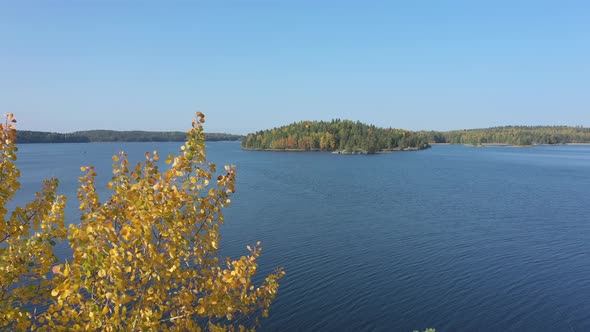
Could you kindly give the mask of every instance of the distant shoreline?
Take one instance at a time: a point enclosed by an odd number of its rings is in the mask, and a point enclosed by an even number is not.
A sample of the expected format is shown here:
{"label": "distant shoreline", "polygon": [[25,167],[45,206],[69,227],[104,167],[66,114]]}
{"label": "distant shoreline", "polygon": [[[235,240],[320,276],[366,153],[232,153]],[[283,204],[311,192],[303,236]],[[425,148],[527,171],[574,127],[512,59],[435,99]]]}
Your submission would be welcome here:
{"label": "distant shoreline", "polygon": [[[25,145],[38,144],[54,144],[58,145],[65,144],[87,144],[108,143],[182,143],[186,141],[182,140],[165,140],[167,141],[159,140],[153,140],[131,141],[120,141],[122,140],[117,141],[113,140],[114,141],[98,141],[76,142],[20,142],[16,142],[17,145],[21,144]],[[216,142],[237,143],[241,142],[238,140],[207,140],[206,138],[205,142]]]}
{"label": "distant shoreline", "polygon": [[335,154],[348,155],[357,155],[380,154],[387,154],[397,152],[410,152],[423,150],[425,149],[409,148],[402,149],[400,148],[388,150],[383,150],[377,151],[373,153],[369,153],[363,150],[359,150],[350,152],[339,150],[331,150],[309,149],[269,149],[253,148],[243,147],[243,145],[240,149],[250,151],[275,152],[319,152]]}
{"label": "distant shoreline", "polygon": [[258,151],[277,152],[332,152],[330,151],[323,151],[319,149],[269,149],[251,148],[247,148],[242,146],[241,149],[243,150],[254,151]]}
{"label": "distant shoreline", "polygon": [[[503,143],[483,143],[478,145],[465,143],[429,143],[429,145],[434,146],[459,145],[471,147],[504,147],[523,148],[541,146],[590,146],[590,143],[567,143],[545,144],[519,145],[515,145]],[[369,154],[364,151],[356,151],[352,152],[338,151],[337,150],[331,151],[316,149],[278,149],[274,148],[272,149],[250,148],[242,146],[240,149],[250,151],[275,152],[322,152],[334,154],[350,155]],[[377,151],[373,154],[388,154],[396,152],[406,152],[419,151],[423,149],[408,148],[410,149],[398,149]]]}
{"label": "distant shoreline", "polygon": [[[17,132],[16,144],[23,144],[50,143],[84,143],[107,142],[184,142],[186,139],[186,132],[175,131],[165,132],[143,131],[126,131],[100,130],[80,131],[69,133],[41,132],[36,131],[21,130]],[[225,133],[204,133],[205,137],[205,141],[236,141],[241,142],[245,136]]]}
{"label": "distant shoreline", "polygon": [[510,147],[524,147],[547,146],[562,146],[566,145],[577,146],[590,146],[590,143],[567,143],[545,144],[539,144],[521,145],[517,145],[502,143],[488,143],[476,144],[460,143],[456,144],[452,143],[429,143],[432,145],[461,145],[475,147],[491,147],[495,146]]}

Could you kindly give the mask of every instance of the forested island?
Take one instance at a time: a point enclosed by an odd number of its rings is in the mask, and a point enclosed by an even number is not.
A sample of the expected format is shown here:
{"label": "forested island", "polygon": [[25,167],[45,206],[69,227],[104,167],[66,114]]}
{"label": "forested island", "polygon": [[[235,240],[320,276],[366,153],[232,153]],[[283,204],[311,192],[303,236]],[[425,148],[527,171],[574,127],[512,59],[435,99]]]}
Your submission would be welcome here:
{"label": "forested island", "polygon": [[420,150],[430,147],[427,140],[426,136],[418,133],[401,129],[381,128],[363,123],[337,119],[330,121],[303,121],[280,127],[248,134],[242,142],[243,149],[287,151],[330,151],[345,154],[371,154],[384,151],[397,151]]}
{"label": "forested island", "polygon": [[565,126],[502,126],[482,129],[457,130],[444,132],[432,131],[422,131],[417,133],[430,143],[443,143],[458,144],[481,145],[498,144],[518,146],[522,146],[546,144],[590,143],[590,128]]}
{"label": "forested island", "polygon": [[463,144],[480,146],[497,144],[501,145],[524,146],[547,144],[577,144],[590,143],[590,128],[565,126],[505,126],[480,129],[471,129],[447,131],[413,131],[389,128],[382,128],[348,120],[335,119],[331,121],[302,121],[284,126],[248,134],[242,142],[243,149],[282,151],[331,151],[336,153],[353,154],[370,154],[385,151],[396,151],[419,150],[427,148],[432,144]]}
{"label": "forested island", "polygon": [[[70,133],[63,133],[32,131],[21,130],[17,132],[17,143],[78,143],[101,142],[182,142],[186,140],[186,132],[177,131],[163,132],[141,131],[126,131],[100,130],[78,131]],[[208,141],[239,141],[243,139],[243,136],[223,133],[205,133],[205,139]]]}

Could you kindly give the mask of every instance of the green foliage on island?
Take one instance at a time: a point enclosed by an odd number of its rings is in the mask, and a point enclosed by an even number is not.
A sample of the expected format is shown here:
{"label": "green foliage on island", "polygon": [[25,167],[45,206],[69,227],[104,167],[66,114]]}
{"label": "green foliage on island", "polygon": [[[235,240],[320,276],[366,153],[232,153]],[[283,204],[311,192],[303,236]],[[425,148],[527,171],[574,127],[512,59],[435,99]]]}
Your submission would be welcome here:
{"label": "green foliage on island", "polygon": [[[186,138],[186,133],[178,131],[164,132],[138,131],[91,130],[89,131],[79,131],[71,133],[62,133],[31,131],[17,131],[17,143],[75,143],[98,142],[183,142]],[[222,133],[206,133],[205,137],[207,141],[240,141],[244,136]]]}
{"label": "green foliage on island", "polygon": [[304,121],[280,127],[248,134],[242,142],[242,147],[246,149],[287,151],[291,150],[310,151],[333,151],[341,153],[349,153],[370,154],[382,151],[407,150],[418,150],[430,147],[425,137],[407,130],[388,128],[382,128],[348,120],[335,119],[329,122],[323,121]]}
{"label": "green foliage on island", "polygon": [[563,126],[503,126],[483,129],[457,130],[444,132],[430,131],[422,131],[418,134],[423,136],[426,141],[432,143],[466,144],[476,145],[495,144],[503,144],[520,146],[544,144],[587,143],[590,143],[590,128]]}

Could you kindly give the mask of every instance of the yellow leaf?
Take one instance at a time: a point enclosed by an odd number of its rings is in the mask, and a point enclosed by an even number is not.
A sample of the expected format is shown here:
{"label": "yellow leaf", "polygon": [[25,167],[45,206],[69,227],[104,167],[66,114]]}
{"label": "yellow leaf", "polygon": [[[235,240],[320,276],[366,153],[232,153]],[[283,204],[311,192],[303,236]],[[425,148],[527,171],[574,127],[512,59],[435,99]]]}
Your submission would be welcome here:
{"label": "yellow leaf", "polygon": [[218,247],[216,241],[212,241],[211,244],[213,247],[213,248],[218,249]]}
{"label": "yellow leaf", "polygon": [[54,266],[52,268],[52,272],[55,274],[61,275],[62,274],[60,270],[61,266],[59,265]]}
{"label": "yellow leaf", "polygon": [[126,227],[121,230],[121,235],[125,241],[129,241],[129,228]]}

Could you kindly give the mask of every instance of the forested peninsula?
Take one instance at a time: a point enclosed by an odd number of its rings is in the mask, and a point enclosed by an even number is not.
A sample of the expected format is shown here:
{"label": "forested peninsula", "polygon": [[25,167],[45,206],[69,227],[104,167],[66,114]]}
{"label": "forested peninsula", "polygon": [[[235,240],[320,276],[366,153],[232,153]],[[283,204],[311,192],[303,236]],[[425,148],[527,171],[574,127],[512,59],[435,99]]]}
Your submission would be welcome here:
{"label": "forested peninsula", "polygon": [[590,128],[584,127],[558,126],[502,126],[482,129],[457,130],[444,132],[432,131],[419,131],[418,135],[423,136],[426,141],[433,143],[465,144],[474,145],[489,145],[498,144],[518,146],[524,146],[546,144],[561,144],[584,143],[590,143]]}
{"label": "forested peninsula", "polygon": [[[165,132],[139,131],[90,130],[88,131],[78,131],[70,133],[62,133],[33,131],[19,130],[17,133],[17,143],[78,143],[101,142],[184,142],[186,139],[186,132],[177,131]],[[239,141],[243,139],[243,136],[223,133],[205,133],[205,137],[206,141]]]}
{"label": "forested peninsula", "polygon": [[304,121],[280,127],[248,134],[242,142],[243,149],[262,150],[291,151],[330,151],[345,154],[371,154],[384,151],[397,151],[420,150],[430,147],[425,135],[401,129],[381,128],[363,123],[336,119],[331,121]]}

